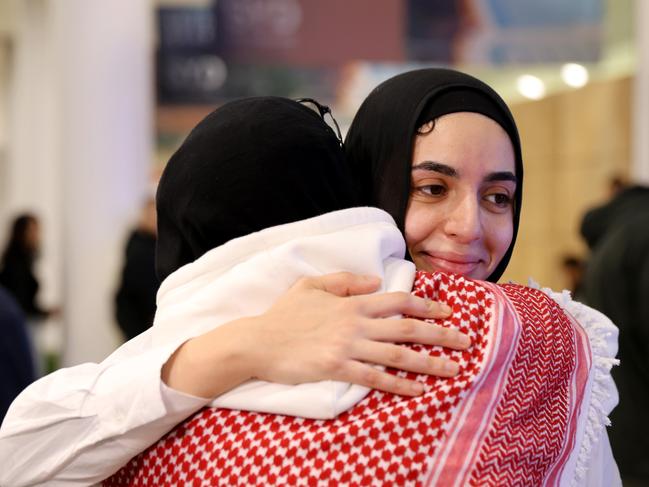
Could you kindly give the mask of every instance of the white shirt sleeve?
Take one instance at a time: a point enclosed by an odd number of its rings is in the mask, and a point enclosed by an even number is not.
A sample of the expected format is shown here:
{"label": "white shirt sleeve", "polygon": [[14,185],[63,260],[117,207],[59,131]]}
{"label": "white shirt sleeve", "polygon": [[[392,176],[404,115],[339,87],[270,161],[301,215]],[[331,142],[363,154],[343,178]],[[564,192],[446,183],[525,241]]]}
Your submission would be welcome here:
{"label": "white shirt sleeve", "polygon": [[585,477],[577,484],[586,487],[621,487],[622,483],[617,465],[614,459],[609,440],[606,431],[602,430],[598,441],[596,441],[590,452],[589,463],[586,469]]}
{"label": "white shirt sleeve", "polygon": [[577,476],[575,484],[586,487],[621,487],[622,483],[618,468],[612,452],[606,428],[610,423],[608,416],[619,402],[619,398],[616,386],[610,372],[611,367],[619,363],[615,358],[618,348],[618,329],[607,317],[600,312],[578,302],[572,301],[568,307],[570,311],[578,320],[589,336],[593,357],[594,380],[592,385],[591,404],[588,413],[586,430],[588,438],[584,438],[581,457],[584,461],[580,467],[584,473],[583,479]]}
{"label": "white shirt sleeve", "polygon": [[101,363],[87,363],[57,371],[37,381],[24,390],[11,405],[0,429],[0,456],[2,463],[0,470],[0,485],[15,487],[45,484],[49,486],[90,485],[105,479],[183,420],[207,404],[210,400],[186,395],[167,387],[161,380],[161,367],[184,340],[163,347],[149,348],[149,334],[145,332],[122,346]]}

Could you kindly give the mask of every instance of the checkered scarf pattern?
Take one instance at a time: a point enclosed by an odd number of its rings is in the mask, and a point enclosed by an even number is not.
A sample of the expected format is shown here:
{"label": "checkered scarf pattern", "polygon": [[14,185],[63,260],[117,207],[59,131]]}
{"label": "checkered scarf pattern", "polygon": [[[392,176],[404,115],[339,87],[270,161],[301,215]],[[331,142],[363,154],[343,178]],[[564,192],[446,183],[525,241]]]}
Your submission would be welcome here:
{"label": "checkered scarf pattern", "polygon": [[417,272],[413,294],[444,302],[454,309],[451,317],[437,323],[462,330],[472,338],[472,345],[467,351],[454,351],[435,346],[407,345],[416,351],[457,360],[461,372],[454,378],[441,378],[393,370],[388,372],[424,382],[427,392],[415,398],[397,396],[374,390],[348,411],[329,421],[207,407],[196,413],[103,482],[103,486],[230,485],[477,485],[500,486],[558,485],[564,467],[575,445],[578,412],[590,365],[590,353],[583,332],[555,302],[540,291],[516,285],[499,286],[440,273]]}

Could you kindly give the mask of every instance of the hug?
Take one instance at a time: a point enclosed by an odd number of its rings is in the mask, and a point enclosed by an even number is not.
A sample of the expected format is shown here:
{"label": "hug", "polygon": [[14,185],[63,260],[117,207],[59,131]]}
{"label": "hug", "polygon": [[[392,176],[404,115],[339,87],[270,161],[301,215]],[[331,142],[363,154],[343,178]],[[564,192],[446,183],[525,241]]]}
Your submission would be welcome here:
{"label": "hug", "polygon": [[13,403],[0,430],[0,455],[15,467],[0,474],[1,485],[235,485],[331,484],[336,485],[621,485],[606,433],[607,418],[618,398],[609,370],[615,363],[617,329],[604,315],[572,300],[569,294],[499,282],[513,252],[521,216],[524,164],[515,120],[501,97],[482,81],[450,69],[426,69],[401,74],[379,85],[361,105],[343,144],[317,112],[296,101],[273,97],[243,99],[223,105],[198,124],[166,166],[157,193],[158,230],[157,271],[162,283],[153,327],[120,347],[105,360],[60,370],[32,384]]}

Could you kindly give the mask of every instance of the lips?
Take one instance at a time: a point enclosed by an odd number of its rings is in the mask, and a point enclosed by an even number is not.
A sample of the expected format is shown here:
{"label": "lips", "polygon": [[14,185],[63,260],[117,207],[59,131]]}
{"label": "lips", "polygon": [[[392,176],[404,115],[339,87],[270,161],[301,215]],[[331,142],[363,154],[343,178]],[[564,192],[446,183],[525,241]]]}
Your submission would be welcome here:
{"label": "lips", "polygon": [[432,270],[437,270],[467,276],[471,275],[484,261],[479,257],[475,256],[450,253],[437,253],[433,254],[422,252],[421,255]]}

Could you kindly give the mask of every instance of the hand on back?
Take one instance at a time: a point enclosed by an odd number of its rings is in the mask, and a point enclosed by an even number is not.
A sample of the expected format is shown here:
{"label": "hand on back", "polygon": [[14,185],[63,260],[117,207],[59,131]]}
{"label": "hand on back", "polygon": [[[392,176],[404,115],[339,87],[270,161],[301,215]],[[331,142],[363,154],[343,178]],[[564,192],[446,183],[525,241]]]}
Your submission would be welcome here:
{"label": "hand on back", "polygon": [[443,359],[431,357],[397,344],[407,342],[444,346],[456,349],[468,348],[469,338],[457,331],[415,319],[398,317],[403,314],[425,318],[444,318],[450,315],[450,309],[445,305],[401,292],[369,295],[381,285],[378,278],[342,272],[318,277],[302,278],[266,313],[256,318],[248,330],[251,349],[254,355],[253,375],[262,380],[292,384],[325,380],[340,380],[403,395],[417,395],[424,391],[421,383],[400,378],[377,369],[374,364],[383,365],[414,372],[449,377],[457,374],[457,363]]}
{"label": "hand on back", "polygon": [[422,384],[381,371],[372,365],[381,365],[414,372],[449,377],[457,374],[459,368],[455,362],[417,352],[398,343],[416,343],[464,349],[471,345],[468,337],[460,332],[412,318],[403,318],[399,315],[415,316],[424,319],[445,318],[451,314],[445,305],[401,292],[371,294],[379,288],[381,279],[343,272],[316,277],[301,278],[265,314],[233,321],[188,341],[177,350],[163,367],[162,378],[169,387],[197,396],[215,397],[252,378],[284,384],[294,384],[324,380],[335,380],[362,385],[392,393],[414,396],[423,393]]}

